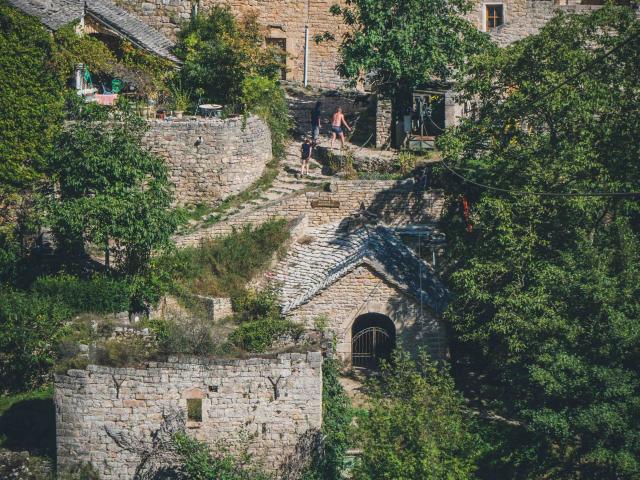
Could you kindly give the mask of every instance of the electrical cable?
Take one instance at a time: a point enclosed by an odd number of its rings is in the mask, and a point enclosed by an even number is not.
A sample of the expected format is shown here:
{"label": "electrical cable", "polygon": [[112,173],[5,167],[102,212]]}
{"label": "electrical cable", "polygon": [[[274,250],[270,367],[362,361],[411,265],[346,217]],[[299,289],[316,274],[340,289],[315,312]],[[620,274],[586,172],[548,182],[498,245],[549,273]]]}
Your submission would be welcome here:
{"label": "electrical cable", "polygon": [[[501,188],[488,185],[472,180],[457,172],[442,159],[441,164],[454,175],[464,181],[484,189],[524,196],[528,195],[539,196],[562,197],[613,197],[640,196],[640,191],[634,192],[569,192],[565,193],[559,192],[531,192]],[[562,87],[569,84],[582,75],[590,70],[598,63],[607,58],[640,35],[640,30],[628,36],[625,40],[590,62],[584,67],[577,72],[558,84],[552,87],[545,92],[529,101],[524,107],[515,111],[512,116],[526,113],[523,111],[534,105],[541,100]]]}
{"label": "electrical cable", "polygon": [[477,182],[466,177],[456,171],[443,160],[441,160],[441,164],[454,175],[463,181],[484,189],[517,195],[524,196],[528,195],[537,196],[564,197],[601,197],[616,196],[620,197],[627,196],[640,196],[640,191],[634,192],[559,192],[530,192],[519,190],[515,190],[496,187]]}

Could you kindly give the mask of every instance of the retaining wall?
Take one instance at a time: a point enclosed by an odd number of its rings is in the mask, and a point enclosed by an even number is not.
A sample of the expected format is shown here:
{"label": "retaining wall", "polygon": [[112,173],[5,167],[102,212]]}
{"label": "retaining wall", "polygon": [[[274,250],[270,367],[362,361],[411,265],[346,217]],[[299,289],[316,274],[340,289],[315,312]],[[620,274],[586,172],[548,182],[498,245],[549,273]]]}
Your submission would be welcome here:
{"label": "retaining wall", "polygon": [[154,153],[164,159],[169,169],[170,179],[176,186],[176,203],[183,205],[203,203],[209,205],[215,205],[231,195],[237,194],[244,190],[261,176],[267,163],[272,160],[271,137],[269,129],[265,122],[256,116],[251,116],[245,119],[241,117],[226,119],[212,119],[196,118],[166,121],[158,120],[150,121],[150,128],[144,138],[144,144]]}
{"label": "retaining wall", "polygon": [[430,223],[439,219],[444,203],[444,193],[438,190],[415,190],[413,181],[377,181],[355,180],[333,182],[329,192],[310,191],[291,194],[250,212],[242,212],[210,227],[193,233],[175,238],[176,243],[179,247],[194,246],[203,240],[231,233],[235,229],[247,224],[260,224],[274,218],[284,218],[291,221],[306,215],[308,227],[312,227],[339,221],[349,221],[349,217],[360,210],[361,205],[387,224]]}

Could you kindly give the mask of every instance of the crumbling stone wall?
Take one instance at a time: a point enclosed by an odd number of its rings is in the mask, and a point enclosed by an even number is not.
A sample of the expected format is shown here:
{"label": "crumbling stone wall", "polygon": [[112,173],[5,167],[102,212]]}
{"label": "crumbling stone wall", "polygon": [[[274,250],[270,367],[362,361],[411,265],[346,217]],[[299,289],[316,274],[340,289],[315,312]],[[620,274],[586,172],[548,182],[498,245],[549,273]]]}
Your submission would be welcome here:
{"label": "crumbling stone wall", "polygon": [[150,121],[150,128],[144,138],[144,143],[151,151],[165,160],[169,170],[170,179],[176,186],[176,202],[182,205],[203,203],[210,205],[218,203],[228,197],[244,190],[262,175],[267,163],[272,160],[271,137],[269,129],[265,122],[256,116],[246,118],[238,117],[228,119],[202,118],[165,121],[161,120]]}
{"label": "crumbling stone wall", "polygon": [[433,312],[426,305],[421,307],[418,302],[387,282],[367,266],[360,266],[334,283],[314,297],[310,301],[291,311],[289,318],[304,325],[310,329],[314,329],[317,318],[322,317],[328,320],[327,328],[336,336],[336,353],[345,362],[350,362],[352,333],[351,327],[358,316],[372,312],[386,315],[393,321],[396,328],[397,338],[410,351],[424,346],[433,358],[442,359],[446,357],[446,337],[444,327]]}
{"label": "crumbling stone wall", "polygon": [[236,228],[249,224],[257,225],[275,218],[296,219],[306,215],[308,226],[312,227],[339,221],[349,221],[348,217],[359,210],[362,204],[386,224],[427,223],[433,222],[440,218],[444,202],[443,192],[438,190],[424,191],[416,188],[412,181],[379,181],[356,180],[332,182],[330,192],[311,191],[291,194],[248,213],[242,213],[237,216],[191,234],[174,238],[179,247],[198,245],[203,239],[212,238],[230,233]]}
{"label": "crumbling stone wall", "polygon": [[[265,33],[268,38],[286,39],[287,65],[287,81],[303,82],[304,67],[305,26],[308,26],[308,78],[311,85],[326,88],[336,88],[344,85],[346,81],[339,77],[336,71],[338,60],[338,48],[342,34],[346,28],[341,19],[332,16],[329,11],[331,6],[339,1],[327,0],[301,1],[297,0],[200,0],[201,10],[205,11],[213,5],[229,5],[236,16],[241,17],[255,13],[259,22],[265,29]],[[181,23],[190,19],[193,0],[118,0],[119,5],[138,16],[142,21],[159,30],[170,38],[175,38]],[[331,32],[336,39],[316,43],[313,38],[325,32]]]}
{"label": "crumbling stone wall", "polygon": [[[61,468],[81,462],[90,462],[103,479],[125,480],[152,474],[154,465],[165,467],[171,458],[170,439],[173,432],[185,427],[187,434],[207,443],[215,450],[220,443],[232,453],[240,451],[244,436],[250,453],[270,471],[286,469],[289,462],[300,464],[306,460],[304,446],[322,425],[322,356],[318,351],[305,354],[281,354],[274,358],[256,358],[227,360],[196,357],[170,357],[166,363],[151,362],[140,368],[115,368],[91,365],[85,370],[69,370],[66,375],[55,375],[55,391],[57,446],[57,466]],[[202,407],[201,422],[187,421],[187,399],[200,399]]]}

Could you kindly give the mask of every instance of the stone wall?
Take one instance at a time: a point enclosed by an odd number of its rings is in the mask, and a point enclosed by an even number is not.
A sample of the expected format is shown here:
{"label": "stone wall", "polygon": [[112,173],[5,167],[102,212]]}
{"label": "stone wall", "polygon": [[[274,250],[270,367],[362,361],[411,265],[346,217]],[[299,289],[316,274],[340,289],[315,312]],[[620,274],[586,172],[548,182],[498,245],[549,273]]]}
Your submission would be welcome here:
{"label": "stone wall", "polygon": [[244,190],[262,175],[266,165],[272,158],[270,131],[266,123],[256,116],[246,118],[238,117],[227,119],[210,119],[156,120],[150,121],[150,128],[143,141],[149,150],[164,159],[168,167],[171,181],[176,185],[176,200],[178,204],[202,204],[212,205]]}
{"label": "stone wall", "polygon": [[376,148],[388,148],[391,144],[391,128],[393,119],[392,118],[392,105],[390,99],[378,98],[377,100],[376,119],[375,142]]}
{"label": "stone wall", "polygon": [[413,181],[377,181],[355,180],[332,182],[330,192],[310,191],[291,194],[255,210],[251,212],[241,213],[227,220],[185,236],[175,237],[177,245],[183,247],[196,245],[204,239],[211,238],[231,233],[233,229],[248,224],[260,224],[274,218],[282,218],[293,220],[306,214],[308,226],[312,227],[339,221],[348,221],[348,217],[359,210],[362,203],[371,212],[377,215],[380,220],[388,224],[429,223],[436,221],[440,216],[444,202],[444,195],[442,191],[435,190],[423,191],[414,189]]}
{"label": "stone wall", "polygon": [[[287,65],[287,79],[301,83],[303,79],[304,64],[305,26],[308,25],[308,78],[311,85],[327,88],[335,88],[344,85],[345,81],[339,77],[336,71],[338,46],[345,28],[341,19],[333,17],[329,10],[336,0],[315,0],[311,1],[289,0],[200,0],[201,10],[205,11],[213,5],[229,5],[235,15],[240,17],[256,13],[259,22],[265,29],[267,38],[286,39]],[[170,38],[175,38],[181,22],[187,21],[190,17],[192,8],[192,0],[118,0],[119,5],[135,14],[148,24],[162,32]],[[314,42],[314,36],[322,34],[327,31],[334,35],[335,40],[318,43]]]}
{"label": "stone wall", "polygon": [[[301,464],[306,460],[300,448],[322,425],[322,355],[318,352],[305,354],[281,354],[274,358],[258,358],[227,360],[192,357],[170,357],[166,363],[148,363],[145,367],[125,368],[90,366],[85,370],[71,370],[65,375],[56,375],[54,400],[56,407],[57,464],[60,469],[81,462],[90,462],[103,479],[127,480],[142,472],[148,474],[171,465],[170,440],[172,433],[185,427],[187,434],[207,443],[215,450],[219,444],[237,453],[245,439],[249,452],[270,471],[284,470],[288,463]],[[188,420],[186,412],[188,400],[201,402],[201,421]]]}
{"label": "stone wall", "polygon": [[372,312],[386,315],[393,321],[396,328],[397,338],[408,350],[414,350],[421,346],[425,347],[433,358],[442,359],[447,355],[445,330],[433,312],[426,306],[420,307],[419,303],[383,280],[367,266],[360,266],[290,313],[290,318],[312,329],[317,318],[322,316],[329,320],[327,328],[335,334],[336,342],[336,354],[346,362],[350,361],[352,333],[351,327],[358,316]]}

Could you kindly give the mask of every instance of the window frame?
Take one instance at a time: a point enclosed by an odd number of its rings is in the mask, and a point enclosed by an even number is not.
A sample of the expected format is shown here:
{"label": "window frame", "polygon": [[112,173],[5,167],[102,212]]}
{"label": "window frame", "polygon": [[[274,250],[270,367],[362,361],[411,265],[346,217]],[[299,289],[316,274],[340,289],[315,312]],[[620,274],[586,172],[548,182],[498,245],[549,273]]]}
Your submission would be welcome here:
{"label": "window frame", "polygon": [[[493,31],[501,26],[505,25],[506,21],[506,6],[504,3],[496,2],[490,2],[488,3],[483,3],[483,31],[488,32]],[[488,13],[489,7],[501,7],[502,11],[502,22],[497,26],[489,28],[488,23],[489,18]]]}

